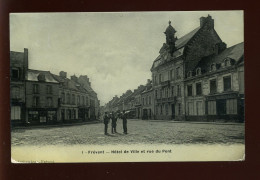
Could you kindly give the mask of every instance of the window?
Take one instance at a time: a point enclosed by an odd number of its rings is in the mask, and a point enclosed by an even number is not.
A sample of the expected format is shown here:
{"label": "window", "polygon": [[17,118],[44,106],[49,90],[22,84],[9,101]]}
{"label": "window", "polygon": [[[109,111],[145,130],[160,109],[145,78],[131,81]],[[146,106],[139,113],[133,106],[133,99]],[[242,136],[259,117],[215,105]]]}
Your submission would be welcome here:
{"label": "window", "polygon": [[17,68],[12,68],[11,77],[13,79],[18,80],[19,78],[19,69]]}
{"label": "window", "polygon": [[179,102],[178,107],[178,115],[181,115],[181,104]]}
{"label": "window", "polygon": [[86,98],[86,105],[88,106],[89,105],[88,98],[87,96]]}
{"label": "window", "polygon": [[71,119],[71,110],[69,109],[67,109],[67,119]]}
{"label": "window", "polygon": [[171,91],[172,98],[174,95],[174,86],[172,86]]}
{"label": "window", "polygon": [[168,98],[168,88],[166,88],[166,98]]}
{"label": "window", "polygon": [[21,107],[19,106],[11,106],[11,120],[20,120],[21,118]]}
{"label": "window", "polygon": [[192,77],[192,71],[189,71],[187,75],[187,77]]}
{"label": "window", "polygon": [[155,74],[154,79],[154,84],[157,84],[157,76]]}
{"label": "window", "polygon": [[78,94],[77,99],[77,105],[80,105],[80,96]]}
{"label": "window", "polygon": [[52,97],[47,97],[47,107],[52,107],[53,103]]}
{"label": "window", "polygon": [[237,99],[227,99],[226,102],[227,100],[226,105],[226,113],[229,114],[237,114]]}
{"label": "window", "polygon": [[216,69],[216,64],[215,63],[211,65],[211,71],[215,71]]}
{"label": "window", "polygon": [[146,96],[146,106],[148,103],[148,96]]}
{"label": "window", "polygon": [[35,97],[37,96],[33,97],[33,102],[32,106],[35,107],[39,106],[39,97]]}
{"label": "window", "polygon": [[177,85],[177,95],[180,96],[181,96],[181,86],[179,85]]}
{"label": "window", "polygon": [[192,85],[188,85],[187,88],[188,92],[188,96],[192,96]]}
{"label": "window", "polygon": [[230,59],[225,59],[224,63],[225,65],[225,67],[232,65],[230,63]]}
{"label": "window", "polygon": [[50,85],[45,86],[47,87],[47,94],[52,94],[52,86]]}
{"label": "window", "polygon": [[163,110],[163,108],[161,104],[160,106],[160,114],[162,114]]}
{"label": "window", "polygon": [[144,106],[145,101],[144,97],[142,100],[144,102],[142,103]]}
{"label": "window", "polygon": [[83,95],[82,97],[82,105],[84,105],[85,101],[85,97]]}
{"label": "window", "polygon": [[223,77],[224,87],[224,91],[230,91],[231,89],[231,76],[226,76],[228,77]]}
{"label": "window", "polygon": [[159,91],[155,90],[155,97],[157,100],[158,96],[158,92]]}
{"label": "window", "polygon": [[61,93],[61,99],[62,103],[65,103],[65,93],[63,93],[65,92]]}
{"label": "window", "polygon": [[173,70],[170,70],[170,79],[173,80],[174,78],[174,74]]}
{"label": "window", "polygon": [[167,116],[168,114],[168,104],[166,102],[165,107],[165,112]]}
{"label": "window", "polygon": [[75,104],[75,96],[76,95],[72,94],[72,104]]}
{"label": "window", "polygon": [[69,93],[67,93],[67,104],[70,104],[70,98],[71,98]]}
{"label": "window", "polygon": [[201,83],[196,83],[196,95],[202,95],[202,90]]}
{"label": "window", "polygon": [[151,96],[149,96],[149,104],[151,104]]}
{"label": "window", "polygon": [[162,81],[162,76],[163,75],[159,74],[159,83],[163,82]]}
{"label": "window", "polygon": [[19,99],[20,97],[20,88],[18,87],[12,87],[11,92],[11,98],[14,99]]}
{"label": "window", "polygon": [[160,88],[160,98],[162,98],[162,90]]}
{"label": "window", "polygon": [[208,115],[216,115],[216,101],[208,101]]}
{"label": "window", "polygon": [[201,75],[201,68],[197,68],[196,71],[196,75]]}
{"label": "window", "polygon": [[217,92],[216,79],[212,79],[214,80],[210,80],[210,93],[216,93]]}
{"label": "window", "polygon": [[196,104],[197,111],[197,115],[203,115],[202,101],[197,101]]}
{"label": "window", "polygon": [[33,92],[34,94],[38,94],[39,92],[39,85],[37,84],[33,84]]}
{"label": "window", "polygon": [[180,71],[180,67],[177,67],[176,69],[176,73],[177,79],[180,79],[181,77]]}

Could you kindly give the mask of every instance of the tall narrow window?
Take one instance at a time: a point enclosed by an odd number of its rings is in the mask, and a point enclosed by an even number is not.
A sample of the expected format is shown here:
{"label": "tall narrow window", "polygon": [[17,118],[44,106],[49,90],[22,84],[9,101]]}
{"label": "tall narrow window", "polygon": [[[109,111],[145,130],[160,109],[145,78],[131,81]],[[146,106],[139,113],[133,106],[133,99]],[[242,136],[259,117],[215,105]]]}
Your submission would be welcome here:
{"label": "tall narrow window", "polygon": [[176,70],[176,75],[177,79],[180,79],[181,77],[180,71],[180,67],[177,67]]}
{"label": "tall narrow window", "polygon": [[224,91],[230,91],[231,89],[231,76],[226,76],[228,77],[223,77],[224,87]]}
{"label": "tall narrow window", "polygon": [[71,98],[69,93],[67,93],[67,104],[70,104],[70,99],[71,101],[70,97]]}
{"label": "tall narrow window", "polygon": [[47,90],[47,94],[52,94],[52,86],[50,85],[48,85],[46,86]]}
{"label": "tall narrow window", "polygon": [[177,95],[180,96],[181,96],[181,86],[179,85],[177,85]]}
{"label": "tall narrow window", "polygon": [[33,84],[33,92],[34,94],[38,94],[39,92],[39,85],[37,84]]}
{"label": "tall narrow window", "polygon": [[181,115],[181,104],[179,102],[178,107],[178,115]]}
{"label": "tall narrow window", "polygon": [[18,87],[12,87],[11,90],[11,97],[12,99],[16,99],[20,98],[20,88]]}
{"label": "tall narrow window", "polygon": [[76,95],[72,94],[72,104],[75,104],[75,96]]}
{"label": "tall narrow window", "polygon": [[192,85],[189,85],[187,86],[188,96],[192,96]]}
{"label": "tall narrow window", "polygon": [[52,97],[47,97],[47,107],[52,107],[53,103]]}
{"label": "tall narrow window", "polygon": [[19,78],[19,69],[17,68],[12,68],[11,76],[12,80],[18,80]]}
{"label": "tall narrow window", "polygon": [[214,80],[210,80],[210,93],[216,93],[217,91],[216,79],[212,79]]}
{"label": "tall narrow window", "polygon": [[33,102],[32,106],[34,107],[38,107],[39,105],[39,97],[35,96],[33,98]]}
{"label": "tall narrow window", "polygon": [[202,90],[201,83],[196,83],[196,95],[202,95]]}
{"label": "tall narrow window", "polygon": [[174,86],[172,86],[171,91],[172,98],[174,95]]}

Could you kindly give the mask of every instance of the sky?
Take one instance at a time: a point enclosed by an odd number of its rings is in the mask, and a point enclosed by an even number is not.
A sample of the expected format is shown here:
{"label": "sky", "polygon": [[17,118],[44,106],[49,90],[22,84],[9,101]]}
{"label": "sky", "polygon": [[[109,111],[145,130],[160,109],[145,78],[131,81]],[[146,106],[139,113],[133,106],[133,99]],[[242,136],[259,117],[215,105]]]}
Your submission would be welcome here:
{"label": "sky", "polygon": [[74,75],[78,76],[83,75],[87,75],[90,79],[92,88],[97,92],[101,105],[104,105],[116,95],[120,96],[129,89],[133,90],[142,84],[146,84],[147,79],[151,79],[151,73],[150,69],[153,62],[159,54],[159,50],[165,41],[164,31],[168,26],[169,19],[176,32],[176,36],[179,38],[200,26],[199,17],[211,15],[215,23],[215,30],[228,47],[244,41],[244,26],[243,11],[176,11],[174,12],[126,12],[92,13],[14,13],[10,14],[10,50],[13,51],[23,52],[23,48],[28,48],[29,54],[29,69],[46,70],[58,75],[60,71],[66,71],[68,77]]}

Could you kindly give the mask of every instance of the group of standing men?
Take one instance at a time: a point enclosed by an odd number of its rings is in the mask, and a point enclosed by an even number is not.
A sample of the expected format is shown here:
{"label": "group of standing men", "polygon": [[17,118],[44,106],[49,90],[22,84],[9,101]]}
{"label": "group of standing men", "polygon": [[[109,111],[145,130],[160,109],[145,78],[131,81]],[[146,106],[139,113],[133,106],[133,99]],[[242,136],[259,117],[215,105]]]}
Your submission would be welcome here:
{"label": "group of standing men", "polygon": [[116,129],[117,123],[117,119],[119,118],[123,120],[123,128],[124,134],[127,134],[127,115],[124,110],[122,114],[120,113],[115,113],[113,112],[109,114],[106,112],[105,111],[104,120],[105,130],[104,130],[105,135],[108,135],[107,131],[110,118],[112,120],[111,127],[112,134],[117,133]]}

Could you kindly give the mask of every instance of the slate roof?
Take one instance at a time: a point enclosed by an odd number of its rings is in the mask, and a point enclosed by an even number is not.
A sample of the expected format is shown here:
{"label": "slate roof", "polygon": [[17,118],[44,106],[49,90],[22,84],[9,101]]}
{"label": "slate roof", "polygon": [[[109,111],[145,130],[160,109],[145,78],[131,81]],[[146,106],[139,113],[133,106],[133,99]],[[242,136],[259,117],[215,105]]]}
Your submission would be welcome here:
{"label": "slate roof", "polygon": [[[175,44],[176,50],[173,54],[171,58],[168,50],[165,51],[158,56],[154,61],[152,68],[158,67],[159,65],[163,64],[167,61],[172,58],[176,58],[182,55],[183,55],[184,49],[184,47],[189,41],[198,31],[201,28],[199,27],[198,27],[193,30],[180,38],[176,40]],[[166,44],[164,44],[160,51],[165,48],[166,49],[168,48]]]}
{"label": "slate roof", "polygon": [[241,58],[244,54],[244,42],[240,42],[242,43],[237,44],[226,49],[222,52],[217,55],[212,55],[202,58],[198,63],[192,70],[193,71],[194,71],[199,67],[200,67],[202,71],[206,72],[210,70],[210,66],[214,63],[217,65],[222,63],[226,58],[229,58],[234,61],[235,64],[238,63]]}
{"label": "slate roof", "polygon": [[28,69],[28,71],[26,73],[25,79],[29,81],[39,81],[38,78],[38,77],[40,74],[45,76],[45,80],[44,82],[56,83],[60,83],[58,81],[53,78],[52,74],[48,71],[42,71],[38,70]]}

